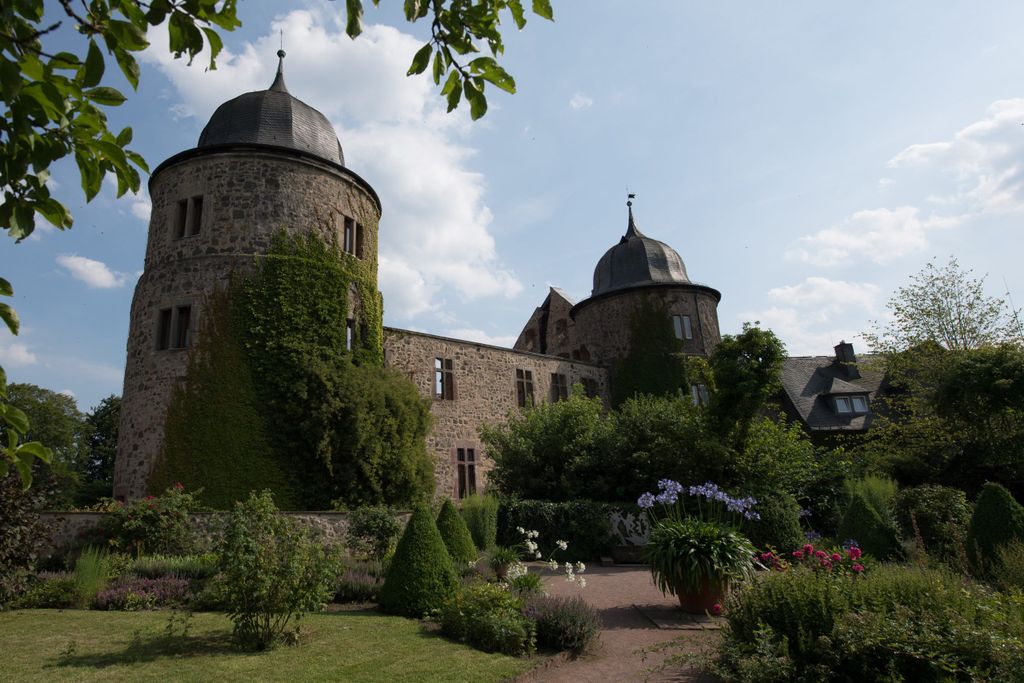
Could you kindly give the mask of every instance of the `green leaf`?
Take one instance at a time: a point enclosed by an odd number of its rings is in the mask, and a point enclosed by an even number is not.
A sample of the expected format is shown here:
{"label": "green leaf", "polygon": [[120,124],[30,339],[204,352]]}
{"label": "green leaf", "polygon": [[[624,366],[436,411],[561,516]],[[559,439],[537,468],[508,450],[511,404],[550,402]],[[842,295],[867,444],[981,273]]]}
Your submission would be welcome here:
{"label": "green leaf", "polygon": [[115,57],[122,72],[133,88],[137,89],[141,71],[137,62],[133,56],[127,52],[119,50],[115,52]]}
{"label": "green leaf", "polygon": [[146,38],[145,32],[139,27],[131,23],[117,20],[110,20],[107,24],[107,30],[115,39],[119,47],[131,51],[139,51],[145,49],[149,44]]}
{"label": "green leaf", "polygon": [[3,278],[0,278],[0,296],[13,296],[13,289],[9,281]]}
{"label": "green leaf", "polygon": [[25,413],[19,409],[11,405],[6,405],[5,410],[2,417],[12,430],[19,434],[23,434],[27,432],[29,427],[29,422]]}
{"label": "green leaf", "polygon": [[77,70],[81,65],[81,63],[76,55],[70,52],[62,51],[53,56],[49,63],[50,68],[54,69],[71,70]]}
{"label": "green leaf", "polygon": [[46,463],[52,462],[52,450],[44,446],[39,441],[34,441],[22,444],[16,450],[16,456],[29,456],[34,457]]}
{"label": "green leaf", "polygon": [[508,0],[508,6],[512,14],[515,23],[518,29],[522,29],[526,26],[526,21],[524,9],[521,0]]}
{"label": "green leaf", "polygon": [[34,230],[35,225],[34,218],[34,211],[32,205],[24,202],[19,202],[14,204],[9,231],[10,235],[18,241],[20,241],[29,236]]}
{"label": "green leaf", "polygon": [[346,10],[347,14],[346,31],[347,35],[351,38],[355,38],[361,34],[362,30],[361,19],[363,12],[362,0],[346,0]]}
{"label": "green leaf", "polygon": [[12,61],[4,60],[0,62],[0,85],[5,101],[9,103],[16,98],[22,87],[23,83],[20,69],[17,63]]}
{"label": "green leaf", "polygon": [[81,82],[83,87],[90,88],[99,84],[105,70],[105,62],[101,51],[97,44],[94,40],[90,39],[89,46],[84,66],[80,73]]}
{"label": "green leaf", "polygon": [[469,78],[463,80],[463,84],[466,97],[470,104],[472,120],[477,120],[486,114],[487,108],[487,104],[486,99],[481,89]]}
{"label": "green leaf", "polygon": [[543,18],[553,21],[553,11],[550,0],[533,0],[532,3],[533,12]]}
{"label": "green leaf", "polygon": [[126,127],[120,131],[116,138],[116,143],[121,147],[128,145],[132,141],[133,137],[133,131],[131,127]]}
{"label": "green leaf", "polygon": [[479,73],[484,79],[505,91],[514,94],[516,90],[514,79],[491,57],[480,57],[470,62],[469,66],[475,73]]}
{"label": "green leaf", "polygon": [[441,92],[447,97],[448,111],[449,113],[457,108],[462,95],[462,83],[460,75],[457,71],[452,71],[449,76]]}
{"label": "green leaf", "polygon": [[89,99],[99,104],[107,106],[118,106],[123,103],[126,99],[119,91],[111,87],[105,86],[85,90],[83,94]]}
{"label": "green leaf", "polygon": [[407,76],[421,73],[428,67],[432,49],[432,44],[428,42],[418,50],[413,59],[410,67],[407,72]]}
{"label": "green leaf", "polygon": [[440,84],[441,78],[444,72],[444,65],[441,52],[437,51],[434,55],[433,66],[433,79],[436,85]]}
{"label": "green leaf", "polygon": [[125,150],[125,154],[128,160],[147,173],[149,173],[149,168],[143,157],[137,153],[129,150]]}
{"label": "green leaf", "polygon": [[23,490],[27,490],[31,487],[32,479],[31,468],[30,463],[25,460],[19,459],[15,459],[13,463],[19,474],[22,481]]}
{"label": "green leaf", "polygon": [[20,323],[16,311],[8,304],[4,303],[0,303],[0,318],[6,325],[12,334],[17,335],[19,330]]}
{"label": "green leaf", "polygon": [[217,56],[221,51],[223,47],[223,42],[220,36],[213,30],[207,27],[202,27],[202,31],[206,35],[207,41],[210,47],[210,70],[216,70],[216,65],[215,60]]}

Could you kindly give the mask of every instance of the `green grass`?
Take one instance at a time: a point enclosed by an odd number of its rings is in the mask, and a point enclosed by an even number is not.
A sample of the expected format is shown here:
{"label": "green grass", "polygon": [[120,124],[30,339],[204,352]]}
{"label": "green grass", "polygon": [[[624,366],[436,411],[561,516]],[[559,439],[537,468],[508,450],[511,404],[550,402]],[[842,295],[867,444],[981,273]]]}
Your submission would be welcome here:
{"label": "green grass", "polygon": [[[426,631],[417,621],[365,611],[316,614],[301,620],[302,635],[297,646],[280,646],[263,654],[239,651],[230,639],[231,623],[223,614],[196,613],[186,634],[182,636],[181,617],[170,612],[109,612],[69,610],[21,610],[0,613],[0,681],[159,681],[163,683],[170,681],[292,681],[501,681],[518,675],[539,663],[539,658],[516,658],[481,652]],[[171,619],[176,619],[169,636],[168,629]]]}

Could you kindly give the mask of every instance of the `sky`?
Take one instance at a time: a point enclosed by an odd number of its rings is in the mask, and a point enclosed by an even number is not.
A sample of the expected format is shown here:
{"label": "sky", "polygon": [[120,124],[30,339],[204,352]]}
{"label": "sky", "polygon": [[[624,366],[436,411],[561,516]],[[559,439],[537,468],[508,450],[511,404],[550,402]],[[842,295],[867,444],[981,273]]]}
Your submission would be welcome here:
{"label": "sky", "polygon": [[[228,35],[215,72],[169,56],[165,32],[152,30],[139,88],[122,107],[109,109],[110,128],[133,127],[135,148],[151,166],[194,145],[215,107],[238,94],[270,87],[282,33],[289,92],[324,113],[336,128],[348,166],[371,183],[382,200],[379,281],[386,325],[509,346],[553,285],[579,301],[589,296],[596,261],[626,232],[626,193],[636,193],[633,210],[640,230],[678,250],[692,279],[720,290],[719,324],[726,335],[756,320],[778,333],[791,355],[827,355],[841,339],[867,350],[859,334],[886,320],[887,299],[932,259],[943,266],[951,257],[985,281],[988,295],[1024,298],[1021,239],[1024,204],[1024,2],[738,2],[554,0],[555,22],[532,16],[521,33],[506,16],[504,65],[519,86],[514,96],[490,88],[488,115],[472,123],[466,106],[449,115],[430,78],[404,76],[430,26],[405,23],[398,0],[382,0],[380,10],[367,5],[365,34],[353,41],[343,34],[342,3],[319,0],[276,3],[254,0],[238,6],[243,27]],[[12,282],[23,331],[16,337],[0,332],[0,362],[12,381],[29,382],[73,395],[84,411],[121,390],[132,292],[143,267],[150,206],[146,190],[117,199],[113,182],[86,205],[73,163],[53,167],[53,192],[72,209],[76,225],[66,232],[44,227],[22,243],[0,242],[0,274]],[[65,31],[51,37],[57,48],[83,52],[78,36]]]}

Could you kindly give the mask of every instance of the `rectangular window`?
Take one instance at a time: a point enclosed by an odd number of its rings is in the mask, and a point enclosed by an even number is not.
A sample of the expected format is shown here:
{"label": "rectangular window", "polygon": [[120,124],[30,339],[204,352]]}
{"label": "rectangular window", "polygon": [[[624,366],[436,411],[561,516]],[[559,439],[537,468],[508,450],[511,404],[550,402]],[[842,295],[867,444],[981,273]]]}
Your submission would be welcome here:
{"label": "rectangular window", "polygon": [[346,319],[346,334],[345,338],[346,350],[352,351],[354,346],[355,322],[353,319]]}
{"label": "rectangular window", "polygon": [[156,346],[157,350],[165,350],[170,348],[172,324],[172,308],[167,308],[159,311],[157,335],[157,342]]}
{"label": "rectangular window", "polygon": [[566,374],[552,373],[551,376],[551,401],[552,403],[567,399],[568,397],[568,386]]}
{"label": "rectangular window", "polygon": [[517,406],[522,407],[532,406],[534,401],[532,370],[516,369]]}
{"label": "rectangular window", "polygon": [[836,397],[835,400],[837,414],[848,414],[852,412],[851,401],[849,397]]}
{"label": "rectangular window", "polygon": [[453,363],[452,359],[435,358],[434,369],[434,394],[435,398],[446,400],[454,400],[454,386]]}
{"label": "rectangular window", "polygon": [[199,235],[201,229],[203,208],[203,196],[192,197],[189,215],[189,236]]}
{"label": "rectangular window", "polygon": [[694,404],[704,406],[709,404],[709,393],[706,384],[691,384],[691,398]]}
{"label": "rectangular window", "polygon": [[692,330],[690,317],[686,315],[673,315],[672,318],[674,333],[677,339],[692,339]]}
{"label": "rectangular window", "polygon": [[580,381],[583,387],[585,393],[588,398],[593,398],[598,396],[598,384],[595,379],[588,377],[583,377]]}
{"label": "rectangular window", "polygon": [[185,237],[186,233],[189,200],[185,199],[177,202],[175,217],[175,230],[174,234],[176,240]]}
{"label": "rectangular window", "polygon": [[355,248],[354,255],[358,258],[362,259],[364,255],[364,226],[356,222],[355,227]]}
{"label": "rectangular window", "polygon": [[868,412],[868,404],[867,397],[863,396],[852,396],[851,400],[853,412],[860,413],[864,413]]}
{"label": "rectangular window", "polygon": [[191,306],[177,306],[175,313],[173,348],[183,349],[188,347],[189,343],[190,324],[191,314]]}
{"label": "rectangular window", "polygon": [[343,252],[350,254],[355,254],[356,226],[354,219],[347,217],[344,218],[343,237]]}
{"label": "rectangular window", "polygon": [[476,469],[475,448],[456,448],[456,459],[458,482],[458,498],[463,499],[476,493]]}

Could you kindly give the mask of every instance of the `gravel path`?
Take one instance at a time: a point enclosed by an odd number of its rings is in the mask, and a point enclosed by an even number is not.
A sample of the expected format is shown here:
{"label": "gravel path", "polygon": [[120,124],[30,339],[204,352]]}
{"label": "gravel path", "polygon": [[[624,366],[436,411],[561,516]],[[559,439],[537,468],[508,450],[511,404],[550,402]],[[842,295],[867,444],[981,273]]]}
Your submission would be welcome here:
{"label": "gravel path", "polygon": [[544,583],[550,595],[580,595],[600,612],[603,628],[598,645],[593,652],[575,660],[563,661],[527,675],[521,681],[576,683],[594,681],[604,683],[615,683],[619,681],[681,681],[708,683],[716,679],[678,666],[650,674],[649,669],[660,663],[666,655],[658,653],[644,656],[638,650],[682,636],[688,649],[694,651],[718,636],[716,631],[693,629],[683,630],[659,628],[649,615],[674,614],[669,609],[678,604],[672,596],[664,596],[654,587],[649,570],[643,566],[615,566],[611,567],[588,567],[585,573],[587,585],[582,589],[548,570],[544,571]]}

